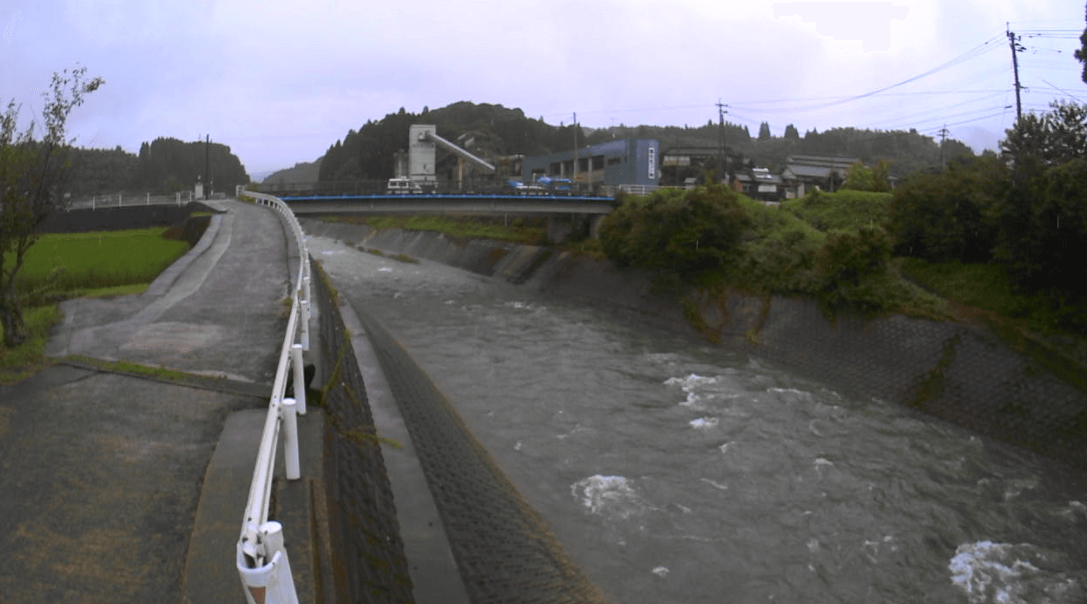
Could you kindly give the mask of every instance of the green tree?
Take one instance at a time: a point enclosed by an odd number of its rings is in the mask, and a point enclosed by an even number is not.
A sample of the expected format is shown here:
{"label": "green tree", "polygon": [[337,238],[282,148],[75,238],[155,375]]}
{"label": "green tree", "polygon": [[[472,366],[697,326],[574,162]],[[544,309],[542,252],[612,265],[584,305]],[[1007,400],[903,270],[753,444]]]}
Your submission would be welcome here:
{"label": "green tree", "polygon": [[994,156],[978,158],[964,158],[952,160],[945,171],[934,173],[916,173],[908,177],[894,190],[889,209],[888,230],[896,240],[898,253],[937,262],[956,260],[967,262],[984,262],[990,259],[995,240],[995,227],[991,218],[993,210],[1006,194],[1010,181],[1007,166]]}
{"label": "green tree", "polygon": [[784,138],[795,141],[799,141],[800,137],[799,132],[793,124],[788,124],[785,129]]}
{"label": "green tree", "polygon": [[772,136],[768,122],[761,122],[758,135],[758,140],[761,141],[769,140]]}
{"label": "green tree", "polygon": [[25,259],[26,253],[37,239],[40,226],[64,202],[62,180],[66,168],[65,153],[71,142],[66,137],[66,124],[71,111],[83,103],[84,96],[98,89],[104,83],[101,78],[85,79],[86,67],[53,74],[50,92],[44,94],[45,102],[42,112],[42,136],[37,140],[33,120],[22,132],[18,131],[18,107],[12,99],[0,119],[0,322],[4,330],[4,345],[10,347],[20,345],[27,337],[16,279]]}
{"label": "green tree", "polygon": [[861,191],[882,192],[887,192],[891,191],[889,177],[889,162],[881,159],[874,168],[869,168],[861,162],[854,163],[847,171],[842,188]]}
{"label": "green tree", "polygon": [[1087,328],[1087,312],[1080,311],[1087,302],[1082,292],[1087,276],[1087,263],[1082,262],[1083,250],[1087,248],[1087,146],[1081,138],[1087,134],[1087,107],[1056,102],[1050,112],[1040,116],[1030,115],[1018,121],[1002,143],[1002,149],[1012,164],[1010,186],[991,212],[998,235],[993,257],[1006,265],[1009,275],[1020,289],[1049,301],[1067,327],[1082,330]]}
{"label": "green tree", "polygon": [[737,202],[736,193],[717,183],[685,191],[657,191],[647,199],[630,198],[603,220],[600,231],[601,244],[606,255],[619,266],[630,266],[660,271],[674,271],[683,277],[690,278],[703,271],[719,268],[725,260],[739,245],[741,236],[751,225],[750,219]]}

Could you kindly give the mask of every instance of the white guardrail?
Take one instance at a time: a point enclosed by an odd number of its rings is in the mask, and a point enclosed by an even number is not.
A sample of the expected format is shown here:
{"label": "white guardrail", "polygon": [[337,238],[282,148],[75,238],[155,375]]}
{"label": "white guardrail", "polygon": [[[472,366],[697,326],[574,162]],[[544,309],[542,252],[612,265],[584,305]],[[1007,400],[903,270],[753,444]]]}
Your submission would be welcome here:
{"label": "white guardrail", "polygon": [[[307,251],[301,226],[287,205],[277,197],[247,190],[239,186],[236,194],[254,198],[257,204],[267,206],[281,213],[293,231],[299,252],[299,269],[291,299],[291,309],[275,376],[271,398],[259,448],[236,552],[236,565],[249,604],[298,604],[298,599],[283,538],[282,524],[267,519],[279,435],[284,434],[284,463],[288,481],[300,478],[297,424],[296,415],[306,415],[303,351],[309,349],[309,334],[311,278]],[[285,398],[287,374],[288,369],[293,369],[293,398]]]}

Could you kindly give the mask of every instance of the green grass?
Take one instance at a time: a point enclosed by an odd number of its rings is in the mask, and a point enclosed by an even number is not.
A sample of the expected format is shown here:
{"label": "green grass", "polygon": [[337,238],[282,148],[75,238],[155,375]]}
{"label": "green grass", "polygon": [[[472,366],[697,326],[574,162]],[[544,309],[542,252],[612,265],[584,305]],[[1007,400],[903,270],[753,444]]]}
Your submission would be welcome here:
{"label": "green grass", "polygon": [[940,263],[931,263],[915,258],[902,258],[902,270],[905,275],[940,295],[968,308],[960,309],[967,314],[976,314],[976,309],[992,313],[1001,319],[1014,322],[1016,327],[1047,335],[1062,335],[1083,339],[1084,335],[1081,330],[1067,328],[1071,325],[1082,323],[1082,308],[1049,298],[1043,293],[1030,295],[1017,292],[1012,281],[1002,266],[997,264],[966,264],[956,261]]}
{"label": "green grass", "polygon": [[507,225],[504,218],[476,216],[375,216],[373,217],[326,217],[328,221],[364,224],[376,230],[392,229],[440,232],[461,241],[476,238],[489,239],[529,245],[536,245],[546,242],[546,220],[537,218],[513,218]]}
{"label": "green grass", "polygon": [[144,376],[165,381],[185,381],[194,378],[203,379],[207,377],[166,368],[146,365],[121,360],[111,361],[78,355],[71,355],[69,359],[107,371],[125,373]]}
{"label": "green grass", "polygon": [[[18,276],[19,291],[29,306],[24,308],[24,317],[29,335],[28,341],[13,349],[0,346],[0,383],[11,383],[27,377],[49,363],[43,356],[51,327],[63,319],[57,304],[36,304],[34,300],[76,296],[111,296],[141,293],[167,267],[190,248],[187,242],[162,238],[165,228],[70,234],[43,235],[28,252],[25,263]],[[0,342],[4,334],[0,328]]]}
{"label": "green grass", "polygon": [[915,258],[901,258],[902,270],[907,276],[942,296],[962,304],[989,310],[1008,317],[1020,315],[1024,310],[1024,299],[1015,293],[1011,282],[1002,266],[993,264],[964,264],[960,262],[931,263]]}
{"label": "green grass", "polygon": [[[43,357],[50,329],[62,320],[61,312],[56,305],[47,305],[24,310],[24,319],[29,335],[28,340],[18,347],[13,349],[0,346],[0,384],[10,384],[21,380],[36,372],[49,363]],[[3,337],[3,328],[0,326],[0,342]]]}
{"label": "green grass", "polygon": [[98,297],[106,297],[128,295],[143,293],[149,287],[150,282],[125,285],[86,289],[82,289],[69,292],[72,296],[91,298]]}
{"label": "green grass", "polygon": [[163,228],[68,234],[44,234],[27,253],[25,263],[17,278],[20,290],[26,292],[44,287],[56,270],[56,289],[63,291],[96,290],[113,287],[149,283],[166,268],[190,248],[185,241],[162,238]]}
{"label": "green grass", "polygon": [[863,226],[880,226],[886,221],[892,194],[844,190],[832,193],[814,191],[802,198],[782,202],[781,207],[809,224],[820,231],[843,230],[855,231]]}

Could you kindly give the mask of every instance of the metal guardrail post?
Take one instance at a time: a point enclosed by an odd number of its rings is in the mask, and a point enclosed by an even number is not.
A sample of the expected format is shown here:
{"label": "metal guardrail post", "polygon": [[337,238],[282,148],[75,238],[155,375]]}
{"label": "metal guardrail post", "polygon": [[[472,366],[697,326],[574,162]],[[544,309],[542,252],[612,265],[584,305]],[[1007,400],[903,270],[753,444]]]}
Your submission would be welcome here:
{"label": "metal guardrail post", "polygon": [[269,563],[257,568],[250,568],[246,562],[245,554],[238,547],[236,563],[248,604],[299,604],[290,567],[288,555],[283,542],[282,525],[275,521],[269,521],[260,526],[260,531]]}
{"label": "metal guardrail post", "polygon": [[301,300],[301,311],[300,315],[301,325],[301,345],[302,349],[308,351],[309,349],[310,332],[309,328],[310,308],[309,300]]}
{"label": "metal guardrail post", "polygon": [[303,359],[303,346],[296,342],[292,347],[293,384],[295,400],[297,407],[297,414],[303,416],[307,414],[304,370]]}
{"label": "metal guardrail post", "polygon": [[[296,480],[300,478],[299,446],[297,424],[297,406],[294,398],[286,398],[282,400],[280,409],[283,423],[284,455],[284,462],[287,480]],[[304,387],[304,384],[297,384],[296,388],[300,386]]]}

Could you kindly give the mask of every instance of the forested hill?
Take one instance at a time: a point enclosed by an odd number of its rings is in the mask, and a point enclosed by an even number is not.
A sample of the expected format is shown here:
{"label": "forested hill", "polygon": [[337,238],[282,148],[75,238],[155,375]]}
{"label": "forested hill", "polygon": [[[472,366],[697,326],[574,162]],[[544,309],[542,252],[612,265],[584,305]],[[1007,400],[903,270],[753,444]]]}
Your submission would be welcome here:
{"label": "forested hill", "polygon": [[232,195],[236,184],[249,184],[249,178],[239,158],[225,145],[213,142],[206,149],[205,142],[184,142],[177,139],[160,137],[149,143],[143,142],[138,156],[118,147],[112,150],[75,148],[69,154],[70,167],[65,176],[68,191],[74,196],[79,196],[125,192],[144,192],[167,193],[192,189],[198,176],[205,182],[205,153],[214,190]]}
{"label": "forested hill", "polygon": [[[472,151],[485,157],[520,154],[532,156],[573,149],[575,138],[573,126],[550,126],[541,119],[527,118],[522,110],[499,105],[458,102],[443,108],[413,113],[401,109],[377,121],[367,121],[358,131],[352,130],[327,150],[318,173],[321,181],[365,179],[385,179],[394,176],[394,153],[407,148],[409,127],[414,124],[435,124],[441,137],[454,141],[466,133],[473,139]],[[782,168],[788,155],[798,153],[856,157],[871,165],[882,159],[891,161],[891,174],[899,176],[940,164],[940,144],[932,138],[913,131],[881,131],[836,128],[820,133],[813,130],[802,135],[790,124],[782,137],[770,136],[768,124],[761,127],[759,135],[753,137],[746,126],[725,123],[726,144],[731,153],[776,170]],[[719,126],[712,121],[699,127],[621,126],[589,131],[579,128],[576,139],[580,145],[594,144],[615,138],[645,137],[658,139],[662,153],[673,147],[686,146],[717,147],[719,138]],[[949,139],[944,143],[943,156],[947,159],[963,154],[973,155],[971,149],[960,141]]]}
{"label": "forested hill", "polygon": [[313,162],[298,162],[293,167],[279,170],[267,176],[262,180],[262,184],[307,183],[315,183],[318,181],[319,171],[324,158],[322,157]]}
{"label": "forested hill", "polygon": [[[379,121],[367,121],[358,131],[350,130],[343,140],[330,147],[324,156],[320,171],[320,181],[367,179],[385,179],[394,176],[394,153],[407,148],[409,127],[414,124],[435,124],[440,137],[453,141],[466,134],[474,139],[470,149],[475,153],[487,157],[518,154],[539,155],[574,148],[574,132],[572,126],[554,127],[536,119],[527,118],[520,109],[510,109],[497,105],[458,102],[443,108],[431,111],[425,107],[420,114],[408,113],[402,107],[399,112],[387,115]],[[585,141],[585,134],[580,131],[578,140]]]}

